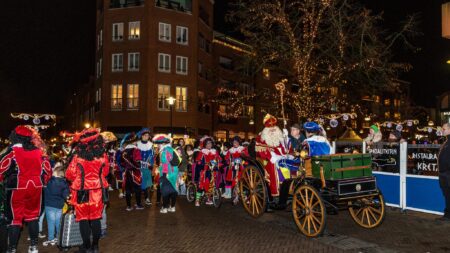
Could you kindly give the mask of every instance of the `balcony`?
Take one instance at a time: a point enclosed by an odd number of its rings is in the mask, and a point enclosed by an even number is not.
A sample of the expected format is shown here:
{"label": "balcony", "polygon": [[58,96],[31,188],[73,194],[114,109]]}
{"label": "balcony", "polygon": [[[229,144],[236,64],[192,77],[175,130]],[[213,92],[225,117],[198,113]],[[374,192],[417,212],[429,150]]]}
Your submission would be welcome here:
{"label": "balcony", "polygon": [[155,0],[155,5],[158,7],[169,9],[181,12],[191,13],[192,11],[192,0]]}
{"label": "balcony", "polygon": [[145,1],[146,0],[111,0],[110,5],[110,9],[121,8],[126,8],[130,7],[143,6]]}

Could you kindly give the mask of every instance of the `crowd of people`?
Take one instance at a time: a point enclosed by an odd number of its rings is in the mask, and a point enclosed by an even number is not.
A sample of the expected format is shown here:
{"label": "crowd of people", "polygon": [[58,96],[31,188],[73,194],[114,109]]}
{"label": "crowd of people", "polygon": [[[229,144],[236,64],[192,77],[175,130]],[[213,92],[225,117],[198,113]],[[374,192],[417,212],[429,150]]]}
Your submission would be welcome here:
{"label": "crowd of people", "polygon": [[[64,157],[57,159],[47,154],[46,147],[38,132],[27,126],[18,126],[12,132],[9,138],[11,144],[0,153],[0,185],[5,196],[0,195],[5,201],[0,201],[0,212],[7,214],[1,220],[7,220],[8,253],[16,252],[23,224],[27,224],[30,244],[28,253],[38,253],[38,239],[45,237],[43,230],[43,217],[47,222],[47,238],[41,245],[50,246],[57,244],[61,226],[61,217],[65,211],[74,211],[83,242],[78,252],[99,252],[99,240],[106,235],[106,208],[109,203],[109,192],[115,189],[119,191],[119,198],[124,199],[124,210],[129,212],[142,210],[153,205],[152,200],[156,200],[156,205],[160,207],[160,214],[175,213],[177,197],[187,193],[186,185],[189,181],[196,185],[195,206],[199,207],[203,202],[207,205],[212,205],[213,201],[208,193],[213,184],[221,190],[221,197],[228,199],[233,198],[234,191],[243,170],[245,157],[259,158],[263,160],[272,202],[283,206],[286,201],[281,193],[283,181],[296,176],[298,165],[289,170],[291,163],[297,163],[299,151],[306,151],[308,156],[327,155],[333,151],[322,126],[314,122],[307,122],[302,127],[298,124],[292,124],[289,134],[286,129],[281,130],[277,125],[277,118],[266,114],[263,131],[254,139],[249,142],[243,142],[237,135],[228,142],[216,142],[212,137],[204,136],[191,143],[184,139],[172,140],[169,135],[159,134],[153,135],[147,127],[138,132],[126,134],[120,141],[110,132],[101,133],[99,129],[89,128],[74,134]],[[375,125],[371,127],[369,137],[365,140],[370,146],[382,139],[379,128]],[[282,169],[277,165],[281,162],[287,166]],[[448,180],[440,180],[446,185]],[[445,217],[449,216],[447,207]],[[444,128],[449,132],[447,124]]]}

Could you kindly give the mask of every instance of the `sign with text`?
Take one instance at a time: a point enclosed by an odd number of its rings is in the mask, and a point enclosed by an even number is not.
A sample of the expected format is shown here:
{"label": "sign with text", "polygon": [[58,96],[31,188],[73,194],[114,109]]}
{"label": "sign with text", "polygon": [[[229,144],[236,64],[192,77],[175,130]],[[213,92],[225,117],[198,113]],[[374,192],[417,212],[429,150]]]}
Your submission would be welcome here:
{"label": "sign with text", "polygon": [[367,148],[367,152],[372,154],[372,168],[374,171],[378,171],[396,173],[400,173],[400,147],[399,143],[379,142]]}
{"label": "sign with text", "polygon": [[438,167],[438,156],[440,148],[440,145],[429,144],[431,145],[408,145],[408,155],[407,170],[407,174],[419,175],[438,176],[439,172]]}

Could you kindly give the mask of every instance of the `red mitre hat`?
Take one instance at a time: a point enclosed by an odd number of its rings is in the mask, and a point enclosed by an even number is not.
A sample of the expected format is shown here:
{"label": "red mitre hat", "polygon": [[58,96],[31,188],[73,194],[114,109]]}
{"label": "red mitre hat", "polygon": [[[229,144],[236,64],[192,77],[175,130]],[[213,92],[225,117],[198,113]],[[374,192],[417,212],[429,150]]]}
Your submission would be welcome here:
{"label": "red mitre hat", "polygon": [[269,114],[266,114],[266,115],[263,120],[263,123],[265,127],[273,127],[277,125],[277,119],[273,116]]}
{"label": "red mitre hat", "polygon": [[32,137],[32,136],[34,132],[32,129],[24,125],[20,125],[16,127],[14,131],[15,131],[16,134],[27,137]]}

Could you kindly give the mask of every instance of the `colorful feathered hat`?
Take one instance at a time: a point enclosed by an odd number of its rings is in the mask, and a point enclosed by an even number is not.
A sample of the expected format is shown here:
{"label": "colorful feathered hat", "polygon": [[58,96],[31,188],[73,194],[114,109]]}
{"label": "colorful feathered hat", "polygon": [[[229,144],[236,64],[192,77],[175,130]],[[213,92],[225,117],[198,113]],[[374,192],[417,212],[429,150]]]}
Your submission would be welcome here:
{"label": "colorful feathered hat", "polygon": [[137,134],[138,138],[143,138],[141,137],[145,134],[147,134],[151,135],[151,132],[149,128],[144,128],[140,130]]}
{"label": "colorful feathered hat", "polygon": [[207,142],[211,142],[214,147],[214,139],[211,137],[206,135],[204,136],[200,139],[200,148],[204,148],[205,147]]}
{"label": "colorful feathered hat", "polygon": [[27,126],[23,125],[18,125],[14,130],[16,134],[22,136],[26,137],[30,137],[31,138],[34,133],[35,130]]}
{"label": "colorful feathered hat", "polygon": [[304,129],[308,132],[317,132],[321,130],[320,126],[315,122],[306,122],[303,126]]}
{"label": "colorful feathered hat", "polygon": [[137,140],[136,136],[134,132],[129,133],[125,134],[125,135],[122,139],[120,145],[121,148],[126,145],[134,142]]}
{"label": "colorful feathered hat", "polygon": [[167,135],[163,134],[159,134],[157,135],[152,139],[153,143],[158,144],[162,144],[169,143],[171,142],[171,138]]}

